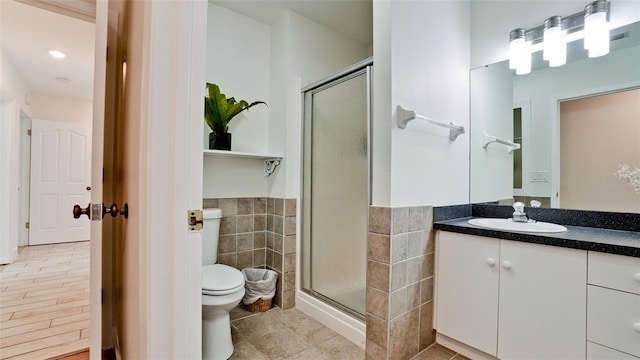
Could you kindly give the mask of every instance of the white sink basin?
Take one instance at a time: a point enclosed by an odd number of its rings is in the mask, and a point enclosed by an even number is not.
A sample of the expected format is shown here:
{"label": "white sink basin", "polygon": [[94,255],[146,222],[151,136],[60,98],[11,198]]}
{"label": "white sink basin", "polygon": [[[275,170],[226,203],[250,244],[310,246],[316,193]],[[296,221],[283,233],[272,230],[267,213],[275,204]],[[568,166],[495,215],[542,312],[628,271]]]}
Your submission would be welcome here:
{"label": "white sink basin", "polygon": [[528,223],[515,222],[511,219],[485,218],[469,219],[467,223],[486,229],[519,232],[546,233],[554,233],[567,231],[567,228],[561,225],[543,222],[526,222]]}

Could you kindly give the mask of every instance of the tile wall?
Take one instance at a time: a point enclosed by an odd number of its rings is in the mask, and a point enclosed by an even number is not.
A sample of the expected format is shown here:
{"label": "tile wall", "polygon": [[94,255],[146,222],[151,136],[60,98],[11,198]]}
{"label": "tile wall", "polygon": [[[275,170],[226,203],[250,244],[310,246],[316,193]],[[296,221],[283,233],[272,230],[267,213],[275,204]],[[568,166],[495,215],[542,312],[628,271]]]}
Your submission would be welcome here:
{"label": "tile wall", "polygon": [[220,228],[220,239],[218,247],[218,263],[225,264],[240,269],[247,267],[266,268],[272,269],[278,273],[278,280],[274,303],[285,310],[295,306],[296,212],[296,199],[258,197],[256,198],[236,198],[204,199],[203,208],[220,208],[223,215]]}
{"label": "tile wall", "polygon": [[434,238],[432,234],[433,216],[433,208],[429,206],[392,208],[371,206],[369,210],[369,226],[367,276],[366,359],[410,359],[435,342],[435,332],[432,327],[433,309],[434,261]]}
{"label": "tile wall", "polygon": [[275,303],[283,309],[289,309],[295,307],[295,281],[296,259],[296,199],[267,198],[267,233],[266,242],[267,246],[266,255],[266,266],[271,269],[277,271],[279,279],[276,292]]}

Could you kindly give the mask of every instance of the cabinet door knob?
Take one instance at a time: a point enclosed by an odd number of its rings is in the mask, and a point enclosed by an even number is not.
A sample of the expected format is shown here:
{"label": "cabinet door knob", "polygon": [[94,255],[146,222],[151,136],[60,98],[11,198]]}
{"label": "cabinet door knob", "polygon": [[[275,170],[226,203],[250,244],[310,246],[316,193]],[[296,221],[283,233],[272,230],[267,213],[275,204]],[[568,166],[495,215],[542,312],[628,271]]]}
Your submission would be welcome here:
{"label": "cabinet door knob", "polygon": [[634,323],[633,325],[634,329],[638,332],[640,332],[640,323]]}
{"label": "cabinet door knob", "polygon": [[640,282],[640,273],[636,273],[634,276],[634,279],[638,282]]}
{"label": "cabinet door knob", "polygon": [[486,261],[488,265],[492,267],[494,266],[496,262],[494,258],[487,258],[487,260]]}
{"label": "cabinet door knob", "polygon": [[504,269],[505,268],[507,270],[511,269],[512,265],[509,261],[504,261],[502,265]]}

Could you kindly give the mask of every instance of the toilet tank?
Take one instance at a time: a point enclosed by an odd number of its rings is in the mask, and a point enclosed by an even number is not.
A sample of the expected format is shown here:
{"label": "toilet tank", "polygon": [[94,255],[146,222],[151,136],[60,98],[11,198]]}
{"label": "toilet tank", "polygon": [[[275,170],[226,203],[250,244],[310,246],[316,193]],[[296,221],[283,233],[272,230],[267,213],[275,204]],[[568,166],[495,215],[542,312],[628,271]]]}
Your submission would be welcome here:
{"label": "toilet tank", "polygon": [[219,239],[219,232],[222,213],[221,209],[215,208],[209,208],[203,210],[202,251],[202,265],[209,265],[217,263],[217,254]]}

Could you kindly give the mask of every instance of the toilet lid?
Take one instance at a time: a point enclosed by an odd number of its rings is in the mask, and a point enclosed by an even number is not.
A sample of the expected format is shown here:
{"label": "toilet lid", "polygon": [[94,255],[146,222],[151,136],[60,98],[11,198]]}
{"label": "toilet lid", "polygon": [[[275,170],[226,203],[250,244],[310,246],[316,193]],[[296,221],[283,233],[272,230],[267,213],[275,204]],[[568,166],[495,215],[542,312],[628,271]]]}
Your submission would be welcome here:
{"label": "toilet lid", "polygon": [[215,264],[213,265],[207,265],[203,267],[201,284],[203,291],[218,293],[226,293],[230,291],[233,292],[238,288],[244,286],[244,277],[240,271],[230,266],[219,264]]}

